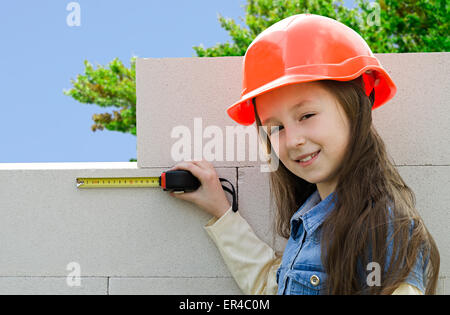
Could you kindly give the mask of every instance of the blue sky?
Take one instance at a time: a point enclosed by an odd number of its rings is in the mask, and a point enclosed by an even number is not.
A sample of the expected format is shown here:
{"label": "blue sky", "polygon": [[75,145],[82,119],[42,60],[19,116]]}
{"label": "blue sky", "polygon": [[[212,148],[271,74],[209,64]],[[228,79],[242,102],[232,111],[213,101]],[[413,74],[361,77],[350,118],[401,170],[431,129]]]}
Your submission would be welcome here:
{"label": "blue sky", "polygon": [[118,56],[128,67],[130,58],[134,55],[144,58],[183,57],[196,56],[192,47],[202,44],[206,47],[231,40],[226,31],[222,29],[217,19],[217,14],[232,18],[241,24],[239,17],[244,17],[246,0],[174,0],[170,1],[142,0],[78,0],[81,10],[81,27],[67,26],[66,19],[69,12],[65,8],[72,0],[10,0],[2,2],[0,9],[0,66],[1,72],[0,79],[1,107],[3,120],[0,126],[0,163],[63,162],[126,162],[136,157],[136,137],[118,132],[104,131],[92,132],[90,128],[93,123],[91,116],[95,113],[112,112],[112,110],[94,105],[82,104],[63,94],[63,90],[71,87],[70,80],[84,70],[83,60],[105,65]]}

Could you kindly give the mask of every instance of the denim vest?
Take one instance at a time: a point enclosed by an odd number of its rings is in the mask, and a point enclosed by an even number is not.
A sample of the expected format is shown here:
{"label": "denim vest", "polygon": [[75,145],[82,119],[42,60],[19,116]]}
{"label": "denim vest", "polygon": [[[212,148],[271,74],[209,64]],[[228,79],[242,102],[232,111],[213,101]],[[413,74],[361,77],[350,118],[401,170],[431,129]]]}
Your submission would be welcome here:
{"label": "denim vest", "polygon": [[[278,285],[278,290],[277,294],[296,295],[317,295],[326,293],[325,287],[327,276],[321,261],[321,242],[320,227],[329,213],[334,209],[336,192],[331,193],[322,201],[317,189],[293,215],[290,222],[291,228],[291,233],[289,238],[282,258],[282,262],[277,272],[276,277]],[[421,261],[422,255],[419,255],[415,268],[406,281],[420,289],[423,293],[425,291],[423,283],[425,268]],[[391,249],[391,245],[388,248],[387,260],[390,260]],[[364,271],[369,275],[370,271]]]}

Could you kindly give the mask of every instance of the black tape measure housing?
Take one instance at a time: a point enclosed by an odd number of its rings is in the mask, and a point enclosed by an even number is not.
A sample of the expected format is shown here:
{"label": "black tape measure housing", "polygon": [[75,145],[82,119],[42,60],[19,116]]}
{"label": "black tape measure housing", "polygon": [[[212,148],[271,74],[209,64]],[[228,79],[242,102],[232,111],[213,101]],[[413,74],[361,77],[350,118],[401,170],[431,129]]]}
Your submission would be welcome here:
{"label": "black tape measure housing", "polygon": [[163,172],[159,178],[160,182],[160,186],[166,191],[170,190],[173,191],[194,191],[200,187],[200,181],[188,171],[182,170],[175,170],[171,171]]}

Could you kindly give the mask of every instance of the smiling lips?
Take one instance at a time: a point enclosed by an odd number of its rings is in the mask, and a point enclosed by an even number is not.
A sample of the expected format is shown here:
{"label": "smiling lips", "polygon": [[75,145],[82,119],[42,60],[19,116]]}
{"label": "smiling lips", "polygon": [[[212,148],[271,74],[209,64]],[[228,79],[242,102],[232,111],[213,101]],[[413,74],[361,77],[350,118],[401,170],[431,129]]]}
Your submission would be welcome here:
{"label": "smiling lips", "polygon": [[310,160],[316,156],[317,156],[320,151],[319,149],[318,151],[317,151],[313,153],[306,154],[298,157],[296,159],[297,162],[306,162]]}

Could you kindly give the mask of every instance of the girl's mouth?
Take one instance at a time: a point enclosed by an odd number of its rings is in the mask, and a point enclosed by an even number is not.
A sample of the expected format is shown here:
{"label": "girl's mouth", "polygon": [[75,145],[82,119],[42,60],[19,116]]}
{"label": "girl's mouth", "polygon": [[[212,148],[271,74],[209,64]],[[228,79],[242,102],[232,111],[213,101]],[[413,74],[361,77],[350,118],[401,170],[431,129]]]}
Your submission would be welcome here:
{"label": "girl's mouth", "polygon": [[313,154],[309,157],[305,159],[303,159],[303,161],[298,160],[296,161],[300,166],[305,167],[311,165],[318,157],[321,151],[320,149],[319,151]]}

